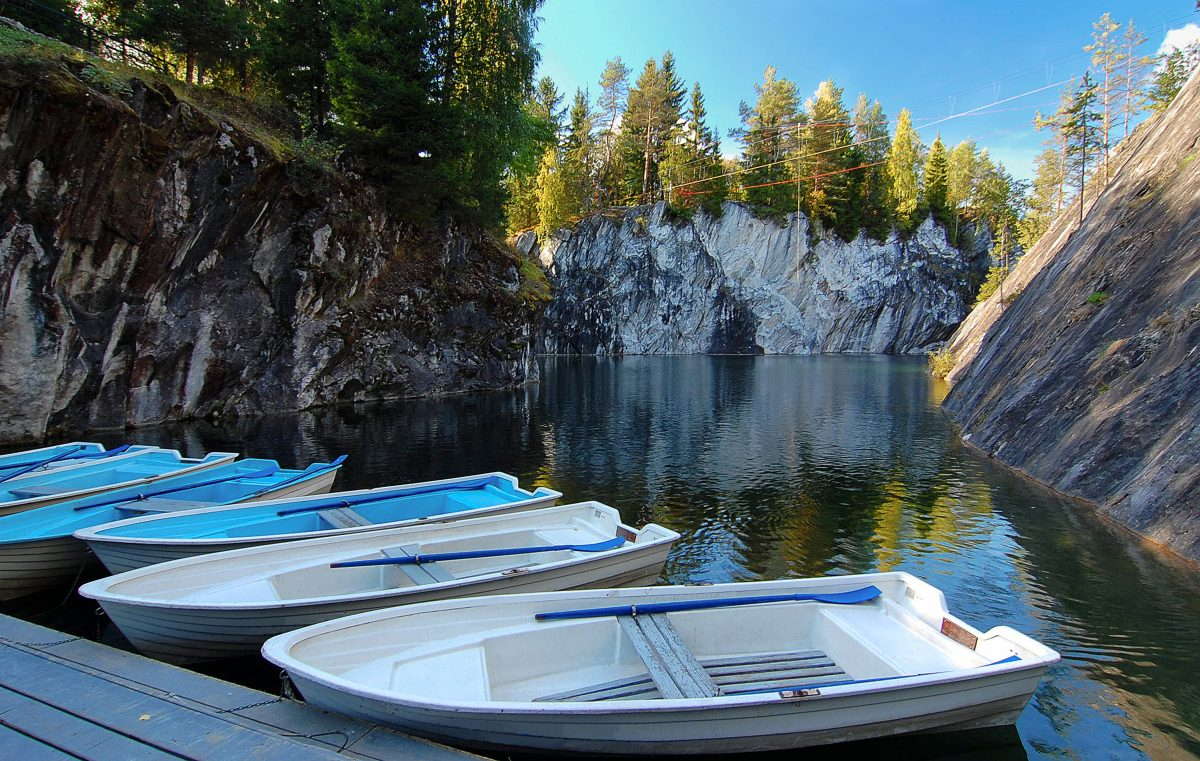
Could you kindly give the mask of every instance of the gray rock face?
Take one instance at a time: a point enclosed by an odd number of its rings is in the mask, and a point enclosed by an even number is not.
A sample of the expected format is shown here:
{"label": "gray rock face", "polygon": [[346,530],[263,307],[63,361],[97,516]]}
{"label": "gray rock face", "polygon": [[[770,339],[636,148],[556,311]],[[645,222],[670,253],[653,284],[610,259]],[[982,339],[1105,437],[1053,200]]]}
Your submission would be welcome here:
{"label": "gray rock face", "polygon": [[590,355],[732,353],[802,354],[821,353],[919,353],[947,337],[967,312],[972,290],[987,267],[987,251],[966,257],[947,242],[945,232],[928,219],[908,241],[894,235],[882,243],[861,236],[848,244],[831,235],[809,236],[807,219],[792,214],[787,227],[755,218],[746,207],[728,202],[719,218],[699,213],[691,220],[668,220],[665,204],[588,218],[539,246],[530,233],[518,240],[517,247],[538,254],[551,276],[555,294],[543,324],[540,347],[545,353]]}
{"label": "gray rock face", "polygon": [[434,232],[420,232],[391,218],[377,193],[350,174],[332,175],[299,159],[286,161],[249,133],[135,79],[122,93],[99,90],[85,82],[76,64],[4,60],[0,70],[0,440],[29,440],[62,430],[147,424],[186,417],[288,410],[341,401],[375,400],[523,384],[532,370],[530,339],[543,305],[526,294],[515,253],[487,236],[446,221]]}
{"label": "gray rock face", "polygon": [[1066,211],[1022,260],[1005,285],[1010,304],[1005,309],[998,293],[974,311],[949,344],[959,363],[949,378],[955,384],[944,404],[973,445],[1059,490],[1090,501],[1117,521],[1191,559],[1200,561],[1200,159],[1200,78],[1194,76],[1167,111],[1143,124],[1119,152],[1115,176],[1096,198],[1090,198],[1080,227],[1077,206]]}

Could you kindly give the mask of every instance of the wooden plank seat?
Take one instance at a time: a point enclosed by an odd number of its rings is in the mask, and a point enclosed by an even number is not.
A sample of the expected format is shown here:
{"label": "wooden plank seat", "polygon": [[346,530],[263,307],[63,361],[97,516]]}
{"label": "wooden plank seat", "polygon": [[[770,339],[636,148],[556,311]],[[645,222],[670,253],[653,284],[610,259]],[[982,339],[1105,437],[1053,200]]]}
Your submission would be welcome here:
{"label": "wooden plank seat", "polygon": [[334,508],[318,510],[317,515],[336,528],[353,528],[373,525],[371,522],[355,511],[347,507]]}
{"label": "wooden plank seat", "polygon": [[[398,569],[404,573],[415,583],[420,585],[431,584],[455,580],[456,577],[436,562],[423,562],[419,564],[392,565],[387,567]],[[414,544],[391,548],[386,548],[380,551],[387,557],[410,557],[417,553],[419,546]]]}
{"label": "wooden plank seat", "polygon": [[[536,698],[535,702],[592,701],[673,697],[700,697],[802,687],[807,684],[824,683],[845,676],[844,671],[821,650],[788,651],[696,660],[663,615],[640,615],[620,618],[623,628],[641,655],[645,645],[639,646],[638,639],[643,637],[648,623],[653,622],[660,632],[665,622],[677,644],[665,644],[673,659],[695,662],[709,682],[712,688],[693,687],[687,692],[673,676],[668,680],[663,680],[663,672],[671,673],[670,660],[643,657],[648,673]],[[636,620],[637,632],[630,634]]]}

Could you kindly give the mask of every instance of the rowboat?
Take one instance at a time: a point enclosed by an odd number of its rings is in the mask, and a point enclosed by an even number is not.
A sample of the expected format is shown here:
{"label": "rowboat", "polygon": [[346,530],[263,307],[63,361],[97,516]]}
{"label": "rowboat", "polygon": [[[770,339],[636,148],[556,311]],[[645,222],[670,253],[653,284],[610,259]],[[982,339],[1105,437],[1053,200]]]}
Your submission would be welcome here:
{"label": "rowboat", "polygon": [[346,617],[273,637],[261,650],[267,659],[285,669],[308,703],[444,742],[485,749],[629,755],[723,753],[786,749],[904,733],[964,729],[1013,723],[1058,653],[1003,625],[983,633],[948,613],[942,592],[907,573],[890,573],[728,584],[532,594],[439,601]]}
{"label": "rowboat", "polygon": [[647,583],[657,580],[672,544],[680,535],[652,523],[638,531],[620,523],[618,510],[593,501],[538,510],[489,516],[431,526],[413,526],[259,546],[179,560],[131,571],[83,585],[79,594],[97,600],[114,623],[140,652],[164,660],[182,663],[257,652],[266,638],[292,629],[354,613],[409,603],[472,595]]}
{"label": "rowboat", "polygon": [[108,451],[101,443],[76,441],[28,450],[19,451],[0,455],[0,483],[32,473],[46,470],[87,464],[95,459],[109,457],[131,450],[153,449],[154,447],[139,445],[122,445]]}
{"label": "rowboat", "polygon": [[49,461],[53,455],[37,461],[38,469],[30,470],[29,465],[0,473],[0,516],[22,512],[114,489],[143,485],[162,479],[203,470],[236,459],[236,453],[213,452],[200,459],[182,457],[179,452],[151,447],[124,448],[112,456],[89,459],[76,465],[53,467],[64,460]]}
{"label": "rowboat", "polygon": [[119,573],[157,563],[219,551],[320,536],[337,536],[418,523],[476,517],[489,514],[536,509],[553,505],[562,495],[557,491],[541,487],[532,492],[519,488],[516,477],[498,472],[464,477],[337,493],[322,497],[272,501],[139,517],[77,531],[76,536],[87,543],[111,573]]}
{"label": "rowboat", "polygon": [[329,463],[314,464],[302,471],[280,469],[276,461],[259,459],[233,460],[236,455],[217,454],[220,458],[215,464],[148,482],[142,481],[0,518],[0,600],[7,600],[44,589],[73,577],[89,559],[87,545],[71,536],[76,529],[132,516],[294,494],[308,494],[329,489],[344,457]]}

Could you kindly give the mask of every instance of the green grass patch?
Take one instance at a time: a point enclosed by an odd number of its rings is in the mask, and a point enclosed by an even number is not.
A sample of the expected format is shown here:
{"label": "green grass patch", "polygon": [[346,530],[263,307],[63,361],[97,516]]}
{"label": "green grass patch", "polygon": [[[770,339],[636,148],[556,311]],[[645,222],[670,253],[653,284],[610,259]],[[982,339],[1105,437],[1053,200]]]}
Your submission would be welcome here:
{"label": "green grass patch", "polygon": [[552,295],[550,283],[543,269],[535,262],[522,256],[519,260],[519,268],[521,283],[517,294],[528,304],[533,304],[549,302]]}
{"label": "green grass patch", "polygon": [[1095,291],[1087,297],[1087,303],[1098,306],[1106,303],[1112,297],[1109,293],[1102,291]]}

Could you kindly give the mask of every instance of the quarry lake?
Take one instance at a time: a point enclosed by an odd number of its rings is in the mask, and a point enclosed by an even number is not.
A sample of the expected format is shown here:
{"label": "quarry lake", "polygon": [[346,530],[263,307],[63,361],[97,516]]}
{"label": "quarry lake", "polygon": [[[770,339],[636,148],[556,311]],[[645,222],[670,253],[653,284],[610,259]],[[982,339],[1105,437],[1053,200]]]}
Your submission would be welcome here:
{"label": "quarry lake", "polygon": [[[618,507],[627,523],[657,522],[683,533],[667,566],[666,582],[716,582],[891,570],[909,571],[943,589],[953,612],[982,629],[1008,624],[1060,651],[1064,659],[1051,670],[1014,730],[870,743],[862,749],[896,758],[1167,759],[1200,755],[1200,573],[965,447],[938,403],[946,388],[929,377],[923,359],[856,357],[630,357],[617,360],[540,358],[541,383],[512,391],[326,410],[220,424],[192,423],[131,431],[129,439],[187,451],[224,450],[277,459],[286,467],[350,454],[335,488],[358,488],[500,470],[519,476],[523,486],[544,485],[563,491],[565,502],[595,499]],[[88,605],[70,622],[44,612],[59,601],[44,599],[24,605],[30,618],[53,626],[95,628]],[[127,439],[120,432],[86,437],[112,443]],[[832,759],[844,750],[821,749],[808,757]]]}

